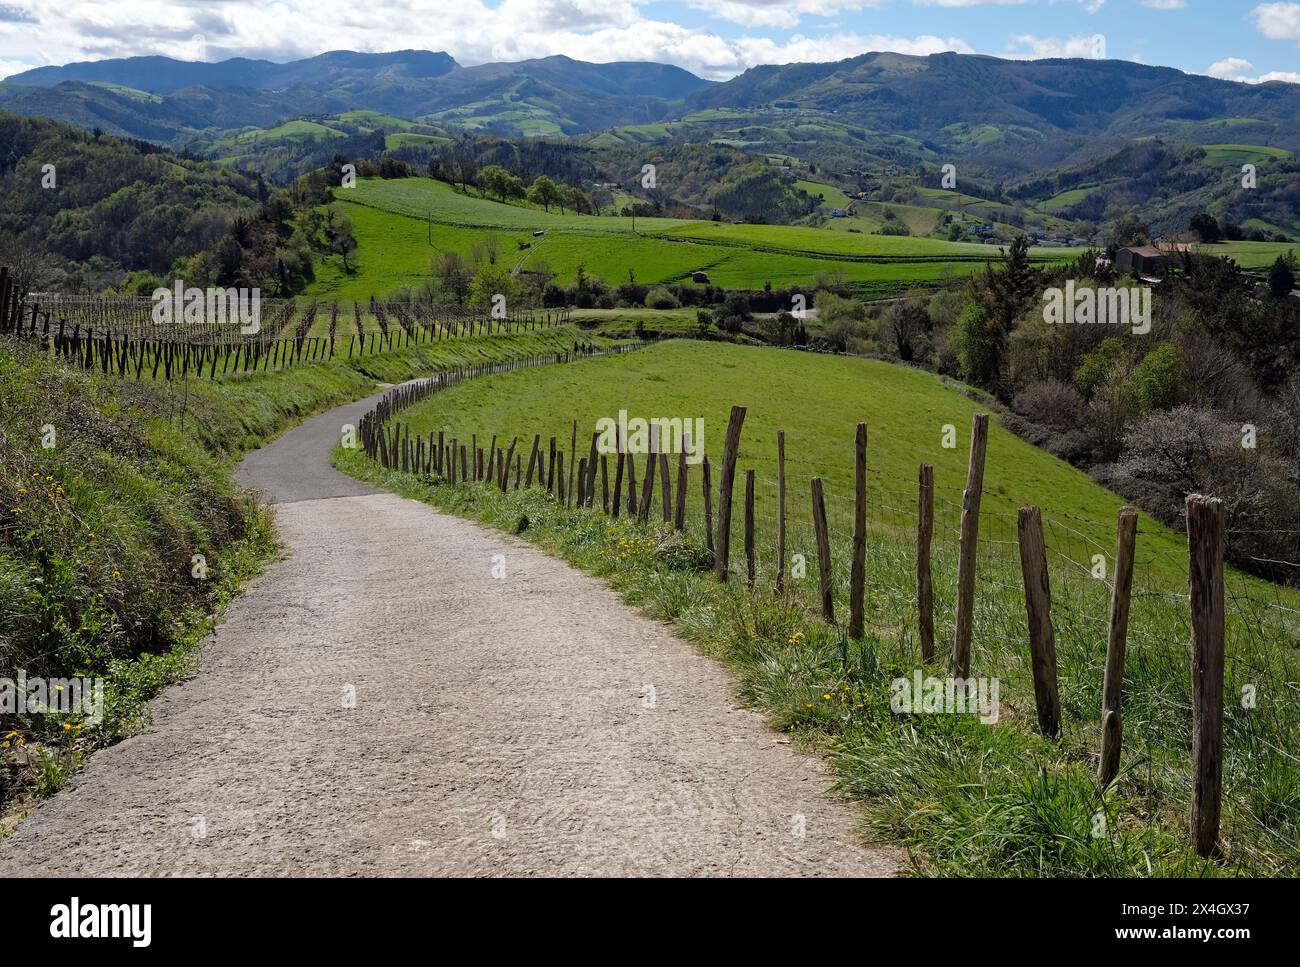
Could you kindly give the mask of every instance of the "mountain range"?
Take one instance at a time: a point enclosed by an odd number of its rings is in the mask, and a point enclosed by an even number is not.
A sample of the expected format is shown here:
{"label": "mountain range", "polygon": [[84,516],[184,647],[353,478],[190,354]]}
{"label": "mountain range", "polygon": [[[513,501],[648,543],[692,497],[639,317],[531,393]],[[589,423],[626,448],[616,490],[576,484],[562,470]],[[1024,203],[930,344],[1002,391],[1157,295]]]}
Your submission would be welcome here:
{"label": "mountain range", "polygon": [[443,52],[407,50],[387,53],[335,51],[288,63],[238,58],[213,64],[144,56],[42,67],[12,76],[0,86],[0,109],[40,116],[201,152],[229,134],[271,127],[291,119],[329,117],[362,110],[383,113],[448,135],[460,131],[501,135],[594,137],[609,131],[622,143],[684,139],[720,142],[756,152],[786,154],[848,170],[856,157],[874,165],[880,158],[964,163],[985,179],[1017,178],[1099,157],[1144,137],[1200,145],[1237,143],[1300,151],[1300,85],[1278,82],[1250,85],[1117,60],[1058,59],[1030,61],[951,53],[919,56],[874,52],[837,62],[757,66],[726,82],[710,82],[674,66],[643,62],[587,63],[560,56],[465,67]]}

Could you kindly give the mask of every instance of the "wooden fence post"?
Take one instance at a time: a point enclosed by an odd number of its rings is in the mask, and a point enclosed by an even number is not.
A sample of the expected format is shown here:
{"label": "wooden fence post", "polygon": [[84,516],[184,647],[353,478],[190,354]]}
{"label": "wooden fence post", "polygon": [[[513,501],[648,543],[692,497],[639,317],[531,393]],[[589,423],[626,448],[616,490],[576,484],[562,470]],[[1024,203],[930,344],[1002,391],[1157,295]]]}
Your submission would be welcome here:
{"label": "wooden fence post", "polygon": [[1193,740],[1193,794],[1190,824],[1194,846],[1199,855],[1206,857],[1217,855],[1221,805],[1224,665],[1224,593],[1223,566],[1225,511],[1221,499],[1191,494],[1185,500],[1189,549],[1189,588],[1191,619],[1191,657]]}
{"label": "wooden fence post", "polygon": [[864,635],[865,615],[866,502],[867,488],[867,427],[865,423],[859,423],[856,430],[855,451],[855,496],[851,567],[849,636],[853,638],[860,638]]}
{"label": "wooden fence post", "polygon": [[638,512],[638,521],[643,524],[647,523],[650,506],[653,497],[657,462],[656,450],[658,445],[657,434],[657,427],[652,425],[650,429],[650,437],[647,456],[646,470],[642,485],[642,494],[640,506]]}
{"label": "wooden fence post", "polygon": [[635,461],[633,453],[628,452],[625,459],[628,480],[626,510],[629,519],[634,519],[638,516],[637,485],[635,473]]}
{"label": "wooden fence post", "polygon": [[748,586],[752,589],[755,583],[756,571],[754,529],[755,473],[752,469],[746,470],[744,521],[744,544],[747,566],[747,576]]}
{"label": "wooden fence post", "polygon": [[719,582],[726,582],[728,578],[732,503],[735,469],[740,438],[747,409],[741,406],[733,406],[725,439],[723,463],[719,494],[718,529],[715,556],[715,576]]}
{"label": "wooden fence post", "polygon": [[617,452],[615,473],[612,497],[612,517],[619,518],[623,500],[623,490],[622,486],[626,456],[621,444]]}
{"label": "wooden fence post", "polygon": [[933,588],[931,562],[934,504],[933,465],[922,463],[919,469],[919,480],[917,556],[917,607],[922,661],[927,664],[933,662],[935,655],[933,612]]}
{"label": "wooden fence post", "polygon": [[659,472],[661,479],[662,513],[664,523],[671,524],[673,511],[672,498],[672,488],[667,450],[661,450],[659,454]]}
{"label": "wooden fence post", "polygon": [[1057,680],[1057,664],[1054,634],[1051,617],[1051,595],[1040,507],[1021,507],[1018,520],[1019,548],[1022,567],[1035,694],[1040,732],[1046,737],[1055,737],[1059,734],[1061,711]]}
{"label": "wooden fence post", "polygon": [[1102,738],[1099,780],[1103,787],[1109,785],[1119,772],[1122,746],[1122,687],[1133,572],[1133,561],[1138,514],[1133,507],[1122,507],[1118,516],[1117,543],[1102,702]]}
{"label": "wooden fence post", "polygon": [[525,486],[531,488],[535,470],[540,454],[540,434],[535,434],[528,464]]}
{"label": "wooden fence post", "polygon": [[680,449],[678,465],[675,513],[674,518],[674,528],[678,533],[685,530],[685,517],[686,495],[688,478],[686,446]]}
{"label": "wooden fence post", "polygon": [[570,501],[573,499],[574,475],[577,461],[576,450],[576,443],[577,423],[576,418],[572,423],[571,447],[569,461],[569,475],[566,489],[564,491]]}
{"label": "wooden fence post", "polygon": [[778,464],[777,468],[778,488],[778,497],[775,593],[780,596],[784,589],[784,576],[786,557],[786,488],[785,465],[785,435],[783,430],[777,430],[777,439]]}
{"label": "wooden fence post", "polygon": [[954,677],[965,679],[969,676],[980,507],[988,429],[988,414],[975,414],[973,419],[966,488],[963,495],[958,570],[958,579],[952,669]]}
{"label": "wooden fence post", "polygon": [[835,624],[829,536],[825,507],[822,478],[814,477],[811,481],[812,514],[818,553],[822,614],[824,619],[831,624]]}
{"label": "wooden fence post", "polygon": [[586,507],[592,507],[595,489],[595,479],[597,463],[599,432],[593,432],[592,436],[587,465],[587,479],[584,491],[586,498]]}
{"label": "wooden fence post", "polygon": [[706,546],[709,551],[716,553],[713,529],[712,495],[710,463],[706,455],[702,462],[702,486],[704,509],[704,523]]}

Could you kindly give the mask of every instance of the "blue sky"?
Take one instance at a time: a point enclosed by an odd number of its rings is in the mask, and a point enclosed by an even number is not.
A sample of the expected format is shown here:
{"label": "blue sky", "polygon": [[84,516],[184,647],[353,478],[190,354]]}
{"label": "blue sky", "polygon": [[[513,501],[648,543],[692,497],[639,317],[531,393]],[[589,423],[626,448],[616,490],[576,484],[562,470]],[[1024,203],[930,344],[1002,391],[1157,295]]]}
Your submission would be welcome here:
{"label": "blue sky", "polygon": [[878,48],[921,54],[945,50],[1020,57],[1106,56],[1251,82],[1276,79],[1300,83],[1300,0],[775,0],[376,0],[364,5],[351,0],[71,0],[52,5],[44,0],[0,0],[0,76],[42,64],[146,54],[213,61],[237,54],[284,60],[332,49],[385,50],[413,47],[448,51],[463,64],[561,54],[594,61],[642,59],[674,63],[707,77],[724,79],[756,64],[835,60]]}

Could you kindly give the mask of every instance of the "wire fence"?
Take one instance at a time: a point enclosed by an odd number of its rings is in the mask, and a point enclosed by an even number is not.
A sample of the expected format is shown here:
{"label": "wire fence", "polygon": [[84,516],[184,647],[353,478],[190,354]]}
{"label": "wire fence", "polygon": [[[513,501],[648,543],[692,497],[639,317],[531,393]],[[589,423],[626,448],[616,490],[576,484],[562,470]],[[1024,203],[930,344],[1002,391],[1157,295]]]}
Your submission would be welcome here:
{"label": "wire fence", "polygon": [[367,304],[257,298],[250,306],[248,293],[233,289],[196,290],[194,302],[182,292],[173,300],[161,300],[170,310],[159,313],[160,300],[144,297],[53,295],[23,297],[5,267],[0,267],[0,333],[47,344],[52,352],[84,368],[125,377],[170,379],[277,370],[302,363],[366,356],[468,338],[540,332],[569,324],[569,309],[537,310],[500,305],[484,309],[454,305],[370,300]]}
{"label": "wire fence", "polygon": [[[394,409],[375,422],[372,455],[387,466],[434,474],[469,487],[487,482],[501,490],[544,487],[562,504],[642,519],[661,531],[674,530],[711,549],[727,539],[727,581],[752,583],[754,595],[773,596],[781,574],[782,597],[816,615],[823,560],[828,570],[831,613],[841,636],[853,596],[854,527],[858,508],[852,489],[819,487],[825,511],[825,554],[820,554],[812,478],[786,478],[783,508],[780,480],[767,465],[735,467],[730,533],[721,533],[720,483],[729,454],[708,453],[699,464],[686,463],[685,454],[601,452],[572,425],[570,433],[508,451],[482,452],[480,435],[453,442],[429,437],[426,447],[409,456]],[[1228,569],[1223,571],[1222,710],[1228,745],[1210,752],[1235,810],[1268,827],[1269,769],[1280,775],[1296,764],[1300,701],[1300,591]],[[1196,799],[1206,731],[1196,698],[1198,671],[1193,545],[1170,546],[1170,533],[1149,522],[1136,530],[1126,638],[1130,659],[1124,663],[1123,715],[1144,745],[1146,765]],[[1047,511],[1041,514],[1045,564],[1050,586],[1050,624],[1054,634],[1053,689],[1059,664],[1059,702],[1077,722],[1095,722],[1102,702],[1117,571],[1118,523]],[[916,668],[924,665],[920,635],[921,486],[866,466],[864,575],[865,635],[892,643]],[[1022,687],[1037,676],[1030,668],[1037,644],[1029,611],[1031,588],[1022,553],[1022,515],[989,508],[981,501],[975,552],[971,674],[1013,675]],[[933,585],[933,618],[940,660],[955,646],[965,493],[932,491],[933,523],[927,550]],[[1162,747],[1192,748],[1193,769],[1150,751],[1156,734]],[[785,560],[778,560],[778,535],[784,532]]]}

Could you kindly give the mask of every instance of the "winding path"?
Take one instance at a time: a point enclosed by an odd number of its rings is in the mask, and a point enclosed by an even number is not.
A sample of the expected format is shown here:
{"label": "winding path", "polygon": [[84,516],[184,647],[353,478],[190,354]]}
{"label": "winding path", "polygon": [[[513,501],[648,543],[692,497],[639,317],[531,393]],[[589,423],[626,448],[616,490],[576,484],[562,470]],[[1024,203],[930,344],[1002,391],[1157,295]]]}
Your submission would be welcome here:
{"label": "winding path", "polygon": [[[0,847],[0,875],[890,875],[899,868],[892,853],[860,845],[854,809],[827,796],[828,776],[820,760],[794,752],[755,712],[737,709],[726,669],[626,606],[601,583],[519,541],[334,472],[327,461],[342,424],[356,422],[377,397],[313,418],[243,461],[236,478],[274,504],[288,556],[255,580],[205,646],[197,674],[156,698],[148,730],[92,757],[67,790],[40,804]],[[495,555],[504,555],[505,579],[491,576]]]}

